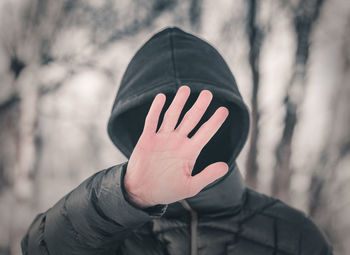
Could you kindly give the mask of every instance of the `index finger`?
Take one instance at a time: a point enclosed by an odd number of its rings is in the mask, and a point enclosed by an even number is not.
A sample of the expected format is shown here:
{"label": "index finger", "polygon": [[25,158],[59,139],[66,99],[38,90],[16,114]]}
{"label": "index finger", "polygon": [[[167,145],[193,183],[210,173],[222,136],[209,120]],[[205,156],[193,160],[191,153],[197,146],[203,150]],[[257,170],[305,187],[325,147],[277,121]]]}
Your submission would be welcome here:
{"label": "index finger", "polygon": [[157,125],[158,125],[159,117],[166,100],[166,96],[162,93],[158,93],[153,100],[153,101],[150,108],[145,120],[145,123],[143,131],[144,134],[152,134],[156,133]]}

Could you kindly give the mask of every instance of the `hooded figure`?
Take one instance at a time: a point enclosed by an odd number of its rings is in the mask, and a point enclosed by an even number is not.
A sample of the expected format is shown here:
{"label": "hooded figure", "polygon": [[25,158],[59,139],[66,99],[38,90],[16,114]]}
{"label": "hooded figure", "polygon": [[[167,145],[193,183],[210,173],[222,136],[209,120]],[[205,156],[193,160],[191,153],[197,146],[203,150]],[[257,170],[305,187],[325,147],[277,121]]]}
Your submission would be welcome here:
{"label": "hooded figure", "polygon": [[188,136],[190,138],[213,114],[218,107],[223,106],[229,108],[229,115],[223,124],[199,154],[192,172],[192,176],[197,174],[208,165],[218,161],[228,162],[229,170],[225,175],[206,186],[195,196],[169,204],[160,204],[146,208],[140,208],[128,198],[123,182],[127,167],[128,161],[96,173],[82,183],[45,212],[38,215],[33,221],[21,243],[23,254],[67,255],[77,254],[184,255],[207,255],[225,254],[256,255],[272,254],[327,255],[332,254],[332,248],[322,233],[304,213],[291,207],[279,200],[257,192],[245,186],[236,162],[237,157],[245,144],[249,130],[249,111],[242,99],[234,78],[225,61],[213,47],[203,40],[176,27],[169,27],[152,36],[137,52],[127,67],[119,88],[108,124],[108,134],[118,149],[129,159],[142,132],[147,113],[156,94],[165,93],[166,101],[159,118],[158,128],[179,87],[185,84],[191,88],[191,93],[181,113],[178,124],[193,104],[201,91],[206,88],[212,92],[213,98],[201,120]]}

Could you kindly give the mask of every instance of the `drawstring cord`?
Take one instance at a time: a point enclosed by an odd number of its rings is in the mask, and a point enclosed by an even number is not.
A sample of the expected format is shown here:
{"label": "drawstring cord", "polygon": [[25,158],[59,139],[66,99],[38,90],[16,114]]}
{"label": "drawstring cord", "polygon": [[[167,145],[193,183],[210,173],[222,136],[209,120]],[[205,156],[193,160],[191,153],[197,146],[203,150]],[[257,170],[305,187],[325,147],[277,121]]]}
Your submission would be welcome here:
{"label": "drawstring cord", "polygon": [[196,211],[192,209],[188,202],[184,199],[179,201],[184,208],[190,212],[191,218],[191,255],[197,255],[197,232],[198,220],[198,216]]}

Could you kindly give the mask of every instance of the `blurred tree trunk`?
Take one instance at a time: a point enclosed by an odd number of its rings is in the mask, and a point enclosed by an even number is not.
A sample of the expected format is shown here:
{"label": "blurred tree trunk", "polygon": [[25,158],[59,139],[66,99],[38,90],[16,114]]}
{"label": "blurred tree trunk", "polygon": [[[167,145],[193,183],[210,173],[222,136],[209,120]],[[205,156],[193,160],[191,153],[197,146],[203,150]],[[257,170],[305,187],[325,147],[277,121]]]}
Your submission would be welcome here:
{"label": "blurred tree trunk", "polygon": [[[336,217],[339,212],[337,208],[341,208],[340,212],[350,202],[348,196],[342,197],[341,193],[348,188],[348,178],[345,173],[339,172],[342,170],[340,166],[350,154],[350,104],[349,100],[350,96],[350,87],[348,82],[350,77],[350,32],[349,28],[350,22],[350,18],[344,36],[342,70],[342,76],[340,80],[332,99],[330,118],[328,124],[328,130],[323,149],[318,160],[313,169],[309,189],[309,203],[308,210],[311,217],[315,219],[320,226],[324,229],[331,242],[335,244],[337,252],[344,253],[346,249],[343,247],[346,242],[343,235],[338,233],[337,228],[333,223],[333,217]],[[336,196],[337,199],[336,209],[333,202]]]}
{"label": "blurred tree trunk", "polygon": [[293,170],[290,165],[292,150],[291,146],[294,132],[298,119],[298,108],[304,100],[306,88],[306,79],[307,67],[309,56],[309,49],[311,42],[313,27],[318,18],[324,2],[324,0],[314,0],[306,1],[300,0],[295,8],[292,8],[294,15],[294,27],[297,41],[296,43],[297,47],[295,55],[293,71],[284,100],[285,110],[286,111],[284,120],[282,137],[276,148],[275,154],[276,156],[276,164],[274,168],[274,171],[271,190],[272,190],[272,195],[279,198],[284,201],[290,202],[290,186],[291,178],[293,174]]}
{"label": "blurred tree trunk", "polygon": [[250,51],[249,52],[249,62],[252,75],[252,83],[251,116],[251,136],[249,145],[249,149],[246,162],[246,183],[250,188],[256,189],[258,184],[258,171],[259,169],[257,161],[258,150],[259,128],[259,121],[260,117],[258,97],[259,88],[260,70],[259,71],[260,53],[261,46],[264,38],[264,31],[259,24],[262,22],[257,22],[257,17],[259,9],[259,1],[254,0],[250,0],[247,2],[248,6],[247,22],[246,29],[249,40]]}
{"label": "blurred tree trunk", "polygon": [[19,115],[19,108],[20,100],[17,94],[13,94],[8,96],[8,98],[0,103],[0,144],[5,145],[0,148],[0,194],[7,188],[13,186],[13,178],[10,174],[14,171],[11,170],[15,168],[16,157],[18,149],[19,136],[19,132],[17,124],[18,119]]}
{"label": "blurred tree trunk", "polygon": [[[53,60],[50,55],[52,41],[62,23],[57,20],[60,16],[62,11],[62,1],[39,1],[28,1],[21,4],[10,4],[4,5],[7,10],[2,10],[4,22],[1,31],[2,38],[1,45],[4,50],[5,57],[10,60],[7,73],[3,73],[5,82],[4,86],[9,88],[9,92],[0,103],[0,118],[1,144],[7,144],[0,147],[0,168],[2,191],[6,190],[5,196],[9,201],[6,210],[11,216],[6,225],[7,229],[1,230],[7,233],[9,240],[7,250],[12,254],[19,254],[19,244],[25,228],[23,215],[38,207],[40,200],[40,187],[37,183],[37,175],[41,158],[42,143],[39,120],[40,96],[40,68],[48,64]],[[3,27],[10,24],[15,29],[7,29]],[[10,198],[7,194],[12,194]]]}

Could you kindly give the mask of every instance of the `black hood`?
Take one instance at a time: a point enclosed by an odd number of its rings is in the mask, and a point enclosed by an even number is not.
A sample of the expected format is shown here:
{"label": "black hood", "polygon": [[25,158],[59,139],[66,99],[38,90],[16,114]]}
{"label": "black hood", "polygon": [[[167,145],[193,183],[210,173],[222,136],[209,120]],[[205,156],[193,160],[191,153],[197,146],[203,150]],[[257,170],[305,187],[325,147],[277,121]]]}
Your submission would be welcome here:
{"label": "black hood", "polygon": [[129,158],[142,132],[146,116],[153,100],[157,93],[164,93],[166,97],[166,102],[160,117],[158,128],[162,122],[164,114],[172,101],[180,85],[188,85],[191,89],[191,94],[181,114],[177,125],[181,122],[184,115],[191,107],[203,89],[207,89],[212,92],[213,98],[205,114],[197,125],[188,136],[190,139],[202,124],[210,118],[218,107],[225,106],[229,109],[229,115],[223,124],[217,132],[202,150],[196,161],[192,175],[196,174],[208,165],[218,161],[228,162],[229,168],[228,173],[207,186],[197,195],[186,200],[196,211],[210,212],[224,209],[235,206],[240,202],[244,188],[242,177],[235,161],[247,139],[249,128],[249,111],[241,96],[234,78],[228,66],[216,49],[203,40],[176,27],[169,27],[153,35],[137,52],[129,64],[123,76],[113,107],[111,116],[108,125],[108,134],[115,145],[125,156]]}

